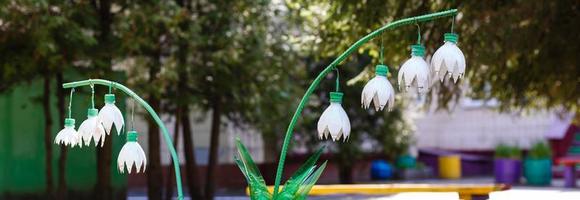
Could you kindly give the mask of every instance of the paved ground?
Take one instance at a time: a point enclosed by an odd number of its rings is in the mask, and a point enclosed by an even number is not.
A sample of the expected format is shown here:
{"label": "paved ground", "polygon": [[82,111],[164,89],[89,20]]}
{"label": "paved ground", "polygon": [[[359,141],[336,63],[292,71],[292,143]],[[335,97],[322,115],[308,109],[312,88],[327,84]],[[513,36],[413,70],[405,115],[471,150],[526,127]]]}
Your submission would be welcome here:
{"label": "paved ground", "polygon": [[[580,200],[580,187],[573,189],[569,189],[563,188],[564,183],[562,179],[554,179],[550,187],[533,187],[521,185],[512,187],[510,190],[495,194],[490,195],[492,200],[515,199],[535,199]],[[493,177],[477,177],[475,178],[465,178],[457,180],[450,180],[432,179],[408,181],[386,182],[387,183],[418,183],[441,184],[486,184],[493,183]],[[333,196],[310,197],[311,200],[381,200],[400,199],[400,196],[368,196],[346,195],[331,195]],[[220,191],[220,193],[216,200],[248,200],[249,198],[243,195],[242,191]],[[145,191],[130,191],[129,194],[130,195],[129,200],[147,200]],[[577,184],[580,186],[580,179]]]}

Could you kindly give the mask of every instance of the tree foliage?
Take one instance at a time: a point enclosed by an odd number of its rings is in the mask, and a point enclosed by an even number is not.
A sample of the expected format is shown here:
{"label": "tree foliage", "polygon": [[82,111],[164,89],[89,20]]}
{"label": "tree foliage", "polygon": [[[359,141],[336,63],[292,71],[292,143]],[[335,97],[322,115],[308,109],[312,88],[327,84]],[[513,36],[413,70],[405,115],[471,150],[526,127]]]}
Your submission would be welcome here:
{"label": "tree foliage", "polygon": [[[362,36],[377,28],[397,19],[454,8],[458,8],[460,13],[457,17],[454,31],[460,35],[459,44],[467,59],[466,81],[461,81],[470,89],[464,90],[450,84],[434,83],[432,94],[438,107],[444,108],[455,101],[463,94],[480,99],[498,99],[501,103],[501,109],[543,108],[562,107],[577,111],[580,98],[580,84],[577,52],[579,47],[570,43],[576,39],[580,25],[578,21],[578,2],[570,0],[564,1],[452,1],[381,1],[377,0],[361,1],[335,1],[321,0],[315,1],[293,0],[288,3],[297,16],[306,16],[311,27],[307,29],[317,36],[314,47],[322,57],[336,55]],[[416,34],[416,26],[386,31],[384,36],[386,64],[396,69],[409,55],[409,45],[415,42]],[[442,42],[442,34],[451,30],[451,19],[442,19],[421,24],[423,40],[429,54],[434,52]],[[378,57],[377,42],[363,46],[360,51],[369,51],[374,58]]]}

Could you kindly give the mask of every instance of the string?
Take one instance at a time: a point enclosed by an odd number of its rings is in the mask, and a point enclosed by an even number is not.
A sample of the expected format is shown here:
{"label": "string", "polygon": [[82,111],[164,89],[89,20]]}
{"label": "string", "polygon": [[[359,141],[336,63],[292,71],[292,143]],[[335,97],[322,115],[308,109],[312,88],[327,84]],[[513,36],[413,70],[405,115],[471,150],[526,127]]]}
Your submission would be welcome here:
{"label": "string", "polygon": [[112,92],[112,89],[113,83],[111,80],[109,87],[109,94],[113,93]]}
{"label": "string", "polygon": [[90,85],[91,89],[91,93],[92,91],[91,96],[91,105],[93,109],[95,108],[94,97],[95,92],[94,89],[94,85],[92,84]]}
{"label": "string", "polygon": [[417,38],[417,44],[420,45],[421,43],[421,31],[420,27],[418,23],[414,24],[416,25],[418,29],[417,28],[418,33]]}
{"label": "string", "polygon": [[131,130],[135,131],[133,130],[135,130],[134,127],[134,118],[135,102],[136,101],[132,100],[131,107]]}
{"label": "string", "polygon": [[336,77],[336,92],[339,92],[340,90],[340,83],[339,78],[340,74],[338,68],[335,68],[337,76]]}
{"label": "string", "polygon": [[454,15],[452,19],[451,29],[451,33],[454,33],[454,24],[456,15]]}
{"label": "string", "polygon": [[75,92],[75,88],[72,88],[70,94],[69,100],[68,113],[68,118],[72,118],[71,116],[72,114],[71,112],[72,108],[71,110],[72,106],[72,101],[73,93]]}

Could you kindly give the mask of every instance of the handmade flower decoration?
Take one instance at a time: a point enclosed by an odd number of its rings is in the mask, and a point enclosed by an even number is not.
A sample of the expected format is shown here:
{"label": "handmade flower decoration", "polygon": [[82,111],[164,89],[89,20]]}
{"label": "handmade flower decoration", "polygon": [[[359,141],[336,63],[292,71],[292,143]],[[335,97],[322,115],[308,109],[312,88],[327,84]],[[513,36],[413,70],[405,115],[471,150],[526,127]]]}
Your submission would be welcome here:
{"label": "handmade flower decoration", "polygon": [[89,117],[84,121],[83,121],[78,130],[79,133],[82,138],[84,146],[89,146],[92,139],[94,141],[96,146],[100,143],[101,147],[104,145],[104,142],[106,134],[105,130],[98,117],[97,118],[98,110],[99,109],[90,108],[88,111],[87,117]]}
{"label": "handmade flower decoration", "polygon": [[388,70],[388,66],[380,64],[376,66],[375,71],[375,77],[368,82],[365,86],[362,92],[361,99],[361,103],[364,109],[369,108],[372,102],[374,106],[376,111],[383,110],[386,105],[388,110],[391,111],[394,104],[395,98],[395,92],[393,87],[387,78]]}
{"label": "handmade flower decoration", "polygon": [[133,166],[135,166],[137,174],[141,172],[141,167],[143,167],[142,171],[144,172],[146,168],[147,160],[146,156],[142,148],[137,141],[138,135],[137,131],[129,131],[127,134],[127,142],[122,148],[119,154],[117,161],[118,167],[120,172],[123,174],[126,168],[128,174],[132,173]]}
{"label": "handmade flower decoration", "polygon": [[124,119],[123,115],[116,105],[115,104],[115,95],[113,94],[106,94],[104,98],[105,100],[105,106],[99,111],[98,118],[104,127],[107,134],[111,134],[111,129],[113,125],[114,124],[118,134],[120,134],[123,126],[124,126]]}
{"label": "handmade flower decoration", "polygon": [[447,75],[455,81],[456,83],[458,79],[463,77],[465,70],[466,64],[465,57],[461,50],[456,45],[458,39],[458,35],[454,33],[445,33],[444,36],[444,45],[437,49],[432,58],[431,65],[431,70],[434,74],[432,75],[438,77],[442,82]]}
{"label": "handmade flower decoration", "polygon": [[348,138],[351,130],[350,122],[348,117],[345,111],[342,107],[341,102],[342,104],[343,93],[339,92],[330,92],[330,105],[322,114],[318,122],[317,126],[319,138],[323,139],[324,138],[332,137],[333,141],[338,141],[341,137],[345,142]]}
{"label": "handmade flower decoration", "polygon": [[79,140],[79,136],[77,132],[74,128],[75,128],[75,120],[71,118],[66,118],[64,124],[64,128],[60,131],[58,133],[56,137],[55,138],[55,144],[63,145],[68,146],[75,147],[78,143],[80,147]]}
{"label": "handmade flower decoration", "polygon": [[411,58],[404,62],[404,64],[402,65],[398,75],[399,90],[402,86],[402,91],[409,91],[410,88],[416,88],[418,93],[424,93],[428,91],[429,83],[429,66],[423,58],[425,52],[425,48],[421,45],[417,44],[411,46],[412,50]]}

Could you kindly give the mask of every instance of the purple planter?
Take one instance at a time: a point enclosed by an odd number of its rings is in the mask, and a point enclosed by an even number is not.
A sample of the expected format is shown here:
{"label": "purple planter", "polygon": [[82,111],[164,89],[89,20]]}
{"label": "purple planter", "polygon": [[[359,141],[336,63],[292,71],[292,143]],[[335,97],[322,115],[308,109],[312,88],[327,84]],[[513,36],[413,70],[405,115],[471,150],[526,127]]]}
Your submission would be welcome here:
{"label": "purple planter", "polygon": [[504,158],[494,159],[494,169],[495,181],[496,183],[513,184],[518,184],[521,176],[521,161],[519,160]]}

